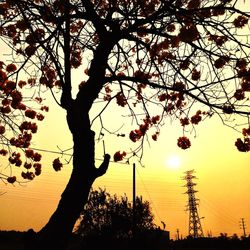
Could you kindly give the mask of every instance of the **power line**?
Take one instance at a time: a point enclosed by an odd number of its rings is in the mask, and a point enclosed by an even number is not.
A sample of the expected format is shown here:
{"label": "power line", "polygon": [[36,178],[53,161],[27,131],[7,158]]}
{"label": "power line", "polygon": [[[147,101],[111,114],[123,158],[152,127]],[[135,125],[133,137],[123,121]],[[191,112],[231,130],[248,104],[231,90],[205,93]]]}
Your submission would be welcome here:
{"label": "power line", "polygon": [[159,220],[160,221],[162,221],[162,219],[161,219],[155,206],[149,193],[147,188],[146,187],[146,186],[140,174],[139,173],[139,172],[136,168],[136,171],[138,174],[140,178],[146,192],[152,205],[153,205],[154,209]]}

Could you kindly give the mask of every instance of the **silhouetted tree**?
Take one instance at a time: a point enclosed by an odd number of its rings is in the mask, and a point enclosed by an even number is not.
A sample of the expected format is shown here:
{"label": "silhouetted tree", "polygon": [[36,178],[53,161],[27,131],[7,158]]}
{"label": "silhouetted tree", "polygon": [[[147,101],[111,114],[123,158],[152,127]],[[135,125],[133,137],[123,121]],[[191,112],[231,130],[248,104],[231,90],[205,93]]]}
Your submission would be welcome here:
{"label": "silhouetted tree", "polygon": [[[47,223],[38,234],[38,243],[35,249],[65,249],[69,237],[82,209],[88,198],[89,191],[96,178],[105,174],[109,164],[110,156],[106,154],[103,162],[98,169],[95,164],[95,134],[91,126],[99,120],[101,129],[99,137],[108,130],[102,118],[109,105],[114,102],[129,113],[135,127],[128,136],[136,146],[131,152],[124,152],[119,147],[114,155],[115,162],[137,156],[141,159],[144,139],[149,139],[148,132],[152,131],[152,140],[156,141],[165,118],[179,119],[183,127],[182,136],[178,137],[177,145],[183,149],[189,148],[191,143],[185,132],[194,127],[205,118],[217,114],[224,123],[234,120],[234,114],[241,118],[243,138],[238,138],[235,144],[240,151],[246,152],[250,151],[249,104],[248,94],[250,90],[249,63],[249,45],[244,31],[250,15],[237,9],[237,0],[110,0],[5,0],[0,3],[1,26],[0,34],[5,43],[12,49],[12,67],[6,67],[1,62],[1,88],[11,81],[6,99],[15,107],[22,102],[12,95],[21,88],[33,90],[42,95],[43,89],[49,89],[54,96],[57,90],[62,94],[60,100],[54,99],[67,113],[66,121],[72,134],[73,146],[73,167],[72,174],[56,210]],[[11,152],[11,147],[25,149],[26,158],[33,160],[35,152],[28,151],[27,141],[31,137],[22,131],[21,136],[15,134],[5,150]],[[95,101],[103,102],[103,108],[90,120],[89,113]],[[22,156],[16,154],[10,156],[10,164],[31,168],[21,161]],[[3,104],[1,111],[1,123],[5,124],[9,116],[4,107],[11,109],[9,104]],[[83,79],[72,83],[72,74],[76,73],[75,69],[81,70]],[[27,119],[37,117],[36,113],[19,108],[21,114],[26,113]],[[63,166],[58,157],[52,164],[57,172]],[[9,135],[1,128],[1,140]],[[10,176],[9,182],[15,183],[17,177]],[[41,170],[41,166],[34,165],[35,170]],[[30,123],[23,131],[31,130]],[[230,126],[241,129],[231,122]],[[10,72],[6,77],[5,71]],[[26,76],[28,81],[22,80]],[[27,174],[22,175],[27,179]]]}
{"label": "silhouetted tree", "polygon": [[[93,234],[96,235],[108,235],[113,238],[131,238],[133,231],[134,223],[136,223],[136,228],[137,232],[142,232],[147,230],[151,230],[156,228],[156,226],[153,222],[153,215],[151,211],[150,205],[148,201],[143,201],[141,197],[136,197],[136,202],[135,217],[133,214],[133,207],[132,203],[128,201],[128,197],[126,195],[118,197],[117,195],[113,195],[109,194],[106,190],[100,189],[98,190],[92,190],[90,193],[89,200],[81,214],[77,227],[75,231],[76,233],[85,237]],[[136,218],[136,222],[133,223],[133,218]]]}

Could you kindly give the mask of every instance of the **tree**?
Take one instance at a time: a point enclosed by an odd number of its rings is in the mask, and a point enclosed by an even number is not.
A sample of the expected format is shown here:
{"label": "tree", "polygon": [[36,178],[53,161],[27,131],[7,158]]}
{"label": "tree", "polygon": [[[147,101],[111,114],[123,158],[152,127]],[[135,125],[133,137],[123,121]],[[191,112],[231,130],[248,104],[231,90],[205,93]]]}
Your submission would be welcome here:
{"label": "tree", "polygon": [[[113,161],[128,160],[132,157],[142,157],[144,141],[149,138],[148,131],[153,131],[152,140],[156,141],[165,118],[170,117],[179,119],[183,128],[182,135],[177,140],[177,145],[183,149],[189,148],[191,143],[185,132],[207,117],[218,115],[223,122],[234,128],[242,131],[242,138],[238,138],[234,145],[242,152],[250,151],[249,104],[248,96],[250,91],[249,70],[249,47],[244,30],[248,22],[249,14],[237,9],[237,0],[146,0],[11,0],[5,0],[0,2],[1,28],[1,36],[13,51],[12,59],[17,68],[10,77],[15,81],[8,97],[17,89],[21,88],[17,83],[29,74],[28,88],[35,90],[41,95],[44,89],[50,90],[56,101],[67,113],[66,119],[73,140],[73,168],[71,177],[62,195],[56,210],[48,222],[38,234],[38,243],[35,249],[64,249],[77,219],[87,199],[93,182],[105,173],[109,165],[110,155],[105,153],[103,162],[98,169],[95,164],[95,133],[92,128],[93,123],[100,122],[99,138],[108,124],[103,124],[102,117],[109,106],[114,102],[129,113],[135,127],[128,135],[135,146],[129,153],[118,148]],[[103,108],[90,119],[91,107],[98,101],[103,101]],[[73,82],[72,77],[76,69],[81,70],[83,77],[79,82]],[[53,167],[58,171],[63,165],[58,158],[53,161]],[[233,121],[232,117],[240,120],[241,128],[229,122]],[[58,90],[61,96],[59,101],[55,94]],[[19,144],[14,143],[13,147],[21,148]],[[0,80],[6,82],[6,76]],[[31,112],[30,119],[35,115]]]}
{"label": "tree", "polygon": [[[128,201],[128,197],[126,195],[118,197],[117,195],[113,195],[109,194],[106,190],[100,189],[98,190],[92,190],[90,193],[88,202],[85,207],[81,214],[79,222],[75,232],[83,237],[87,237],[92,234],[97,235],[109,235],[113,238],[131,238],[134,224],[133,219],[133,207],[132,203]],[[150,205],[148,201],[142,201],[142,198],[136,196],[135,211],[136,225],[136,229],[138,232],[153,229],[157,228],[156,227],[153,222],[153,215],[151,211]]]}

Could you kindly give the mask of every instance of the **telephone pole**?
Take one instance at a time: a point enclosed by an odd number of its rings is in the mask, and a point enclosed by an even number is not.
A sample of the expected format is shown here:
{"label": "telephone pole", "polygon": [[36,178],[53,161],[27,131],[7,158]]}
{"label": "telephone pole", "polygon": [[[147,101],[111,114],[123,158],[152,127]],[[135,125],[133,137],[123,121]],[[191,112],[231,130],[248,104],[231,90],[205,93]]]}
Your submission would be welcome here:
{"label": "telephone pole", "polygon": [[177,235],[176,236],[178,241],[180,239],[179,234],[179,229],[177,227],[176,233],[177,231]]}
{"label": "telephone pole", "polygon": [[132,227],[133,231],[133,235],[135,238],[136,224],[136,175],[135,177],[136,167],[134,162],[133,164],[133,187],[132,191],[133,201],[133,223]]}
{"label": "telephone pole", "polygon": [[244,218],[241,218],[240,225],[240,227],[243,231],[243,237],[246,237],[246,224]]}
{"label": "telephone pole", "polygon": [[188,202],[187,206],[189,211],[189,236],[194,237],[192,238],[204,237],[204,236],[200,220],[201,219],[198,214],[198,208],[197,210],[198,200],[195,196],[195,193],[199,191],[195,190],[194,191],[194,186],[197,184],[193,182],[193,179],[197,177],[193,175],[195,171],[194,170],[190,170],[185,172],[184,171],[185,175],[182,179],[187,181],[187,184],[184,186],[187,187],[187,191],[184,193],[188,194]]}

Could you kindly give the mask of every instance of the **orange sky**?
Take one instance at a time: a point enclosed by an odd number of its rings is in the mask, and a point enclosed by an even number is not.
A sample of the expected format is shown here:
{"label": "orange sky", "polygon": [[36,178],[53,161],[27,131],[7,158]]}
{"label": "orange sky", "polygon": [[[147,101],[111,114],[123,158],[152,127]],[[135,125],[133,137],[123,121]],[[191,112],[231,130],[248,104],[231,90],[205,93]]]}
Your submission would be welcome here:
{"label": "orange sky", "polygon": [[[141,195],[151,203],[156,222],[160,227],[163,220],[166,224],[166,229],[170,231],[171,237],[175,238],[177,227],[181,235],[186,236],[188,232],[188,212],[184,211],[187,203],[187,195],[183,194],[187,190],[182,186],[186,184],[181,178],[186,170],[195,169],[197,178],[197,196],[200,200],[199,213],[200,217],[204,217],[202,224],[205,236],[209,230],[215,236],[222,232],[231,235],[235,233],[242,236],[242,231],[239,224],[240,218],[245,218],[248,235],[250,231],[250,153],[239,153],[234,145],[235,139],[241,135],[227,126],[223,126],[219,118],[213,117],[197,126],[196,134],[189,135],[192,145],[190,149],[184,151],[176,146],[176,139],[182,135],[182,129],[178,121],[167,121],[161,132],[158,142],[150,142],[150,146],[146,143],[143,161],[144,167],[140,166],[136,161],[136,181],[137,195]],[[52,160],[60,155],[49,153],[43,153],[43,173],[33,181],[22,185],[0,184],[0,192],[5,192],[0,198],[0,230],[26,230],[30,228],[38,230],[45,224],[56,207],[57,203],[70,175],[71,166],[66,164],[61,172],[55,172],[51,165]],[[71,136],[66,125],[64,111],[55,106],[51,106],[44,122],[40,123],[40,131],[36,138],[34,147],[55,151],[59,151],[58,147],[63,150],[72,147]],[[94,183],[94,187],[102,187],[112,194],[127,194],[130,199],[132,198],[132,161],[130,165],[112,163],[106,175],[100,178]],[[114,136],[104,135],[106,152],[112,154],[118,150],[124,150],[134,144],[128,144],[126,139]],[[121,123],[116,123],[122,111],[122,107],[116,107],[105,119],[114,129],[119,127]],[[179,167],[175,169],[171,168],[166,162],[173,154],[180,158],[181,163]],[[96,157],[101,158],[103,154],[103,142],[101,141],[97,144]],[[124,125],[124,132],[129,132]]]}

